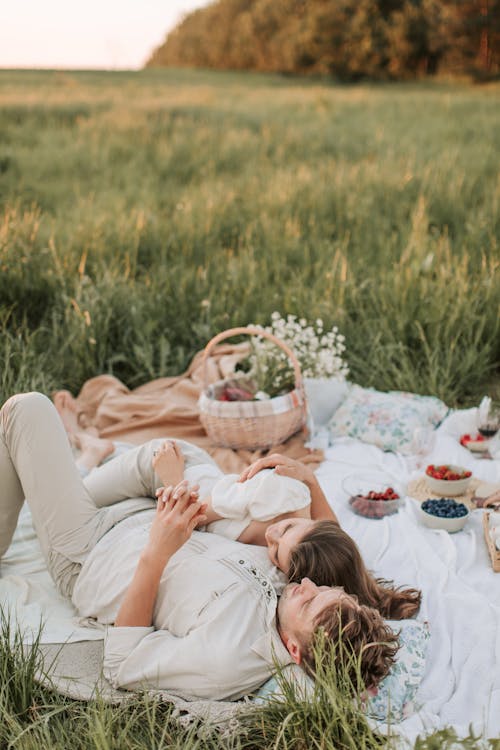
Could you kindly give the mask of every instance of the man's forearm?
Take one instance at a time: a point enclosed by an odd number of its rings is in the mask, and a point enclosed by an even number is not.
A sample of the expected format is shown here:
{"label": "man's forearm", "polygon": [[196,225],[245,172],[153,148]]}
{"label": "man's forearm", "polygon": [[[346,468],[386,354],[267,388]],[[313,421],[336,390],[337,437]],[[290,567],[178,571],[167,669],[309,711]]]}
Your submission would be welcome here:
{"label": "man's forearm", "polygon": [[151,525],[148,542],[141,555],[135,572],[116,617],[115,627],[148,627],[152,626],[154,607],[162,574],[170,559],[190,537],[195,526],[206,521],[203,504],[199,502],[197,489],[189,487],[188,483],[184,481],[175,487],[164,488],[159,496],[155,516]]}
{"label": "man's forearm", "polygon": [[153,613],[161,577],[165,566],[168,561],[159,560],[149,556],[146,550],[141,556],[133,578],[120,607],[115,622],[115,626],[122,627],[152,626]]}

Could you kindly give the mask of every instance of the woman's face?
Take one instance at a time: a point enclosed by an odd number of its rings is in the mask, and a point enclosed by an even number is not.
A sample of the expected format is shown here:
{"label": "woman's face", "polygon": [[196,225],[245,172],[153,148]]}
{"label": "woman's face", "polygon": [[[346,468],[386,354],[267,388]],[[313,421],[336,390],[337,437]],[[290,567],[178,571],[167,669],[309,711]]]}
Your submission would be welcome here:
{"label": "woman's face", "polygon": [[314,526],[315,522],[311,519],[299,518],[292,518],[279,521],[272,524],[266,529],[265,536],[269,557],[272,563],[286,574],[288,572],[290,559],[290,552],[302,539],[307,532]]}

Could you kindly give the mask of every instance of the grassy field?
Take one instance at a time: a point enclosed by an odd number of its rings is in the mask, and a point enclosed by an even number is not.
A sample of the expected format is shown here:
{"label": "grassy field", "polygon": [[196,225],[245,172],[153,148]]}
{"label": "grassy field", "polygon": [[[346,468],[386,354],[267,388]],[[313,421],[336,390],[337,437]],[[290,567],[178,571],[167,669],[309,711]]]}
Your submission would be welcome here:
{"label": "grassy field", "polygon": [[[264,76],[151,70],[139,73],[0,72],[0,401],[16,391],[68,387],[76,392],[88,376],[112,371],[132,387],[160,375],[179,373],[214,333],[233,324],[267,323],[273,309],[335,324],[345,333],[352,379],[362,384],[438,395],[450,405],[475,403],[486,391],[500,398],[500,185],[497,162],[500,149],[499,86],[477,87],[447,84],[340,87],[323,82]],[[4,632],[0,654],[0,746],[20,748],[221,748],[221,737],[200,735],[196,728],[181,732],[165,708],[145,699],[121,710],[66,702],[33,684],[32,663],[7,645]],[[348,709],[330,696],[313,709],[295,706],[273,707],[227,743],[231,748],[370,749],[381,744],[362,720],[347,728]],[[418,750],[453,747],[451,731],[416,744]],[[463,747],[477,747],[472,737]]]}
{"label": "grassy field", "polygon": [[500,354],[499,210],[500,86],[472,87],[442,84],[346,87],[268,76],[161,71],[136,73],[0,72],[0,328],[0,398],[22,389],[78,388],[87,377],[110,370],[133,386],[159,375],[178,373],[213,333],[234,324],[265,323],[274,309],[337,323],[346,336],[352,378],[360,384],[437,394],[451,405],[472,402],[498,381]]}

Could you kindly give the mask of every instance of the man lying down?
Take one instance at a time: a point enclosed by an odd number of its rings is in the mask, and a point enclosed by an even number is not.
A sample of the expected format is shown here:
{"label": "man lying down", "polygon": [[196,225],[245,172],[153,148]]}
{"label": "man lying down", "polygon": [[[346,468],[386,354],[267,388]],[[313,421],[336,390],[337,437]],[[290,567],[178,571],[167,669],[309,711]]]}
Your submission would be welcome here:
{"label": "man lying down", "polygon": [[398,647],[397,638],[376,609],[361,604],[338,587],[318,586],[308,579],[286,585],[280,598],[267,570],[270,563],[264,550],[194,529],[205,520],[205,507],[186,482],[164,489],[155,504],[156,477],[150,463],[133,462],[124,476],[124,461],[115,463],[120,472],[100,497],[91,497],[75,466],[69,443],[56,410],[46,397],[35,393],[18,395],[8,400],[0,412],[0,513],[4,522],[0,530],[0,557],[9,546],[23,501],[27,500],[49,571],[61,593],[71,598],[81,615],[109,624],[104,650],[104,673],[114,686],[129,689],[159,688],[188,698],[237,699],[261,686],[278,666],[297,663],[313,674],[315,667],[312,647],[317,631],[323,630],[327,644],[336,647],[340,638],[359,661],[361,676],[367,688],[375,687],[388,672]]}

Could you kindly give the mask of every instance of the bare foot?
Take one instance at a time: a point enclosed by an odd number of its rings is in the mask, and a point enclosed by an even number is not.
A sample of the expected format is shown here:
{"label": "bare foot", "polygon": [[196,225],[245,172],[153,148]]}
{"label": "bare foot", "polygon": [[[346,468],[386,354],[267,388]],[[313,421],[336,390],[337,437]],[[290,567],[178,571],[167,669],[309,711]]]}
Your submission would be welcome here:
{"label": "bare foot", "polygon": [[86,432],[78,432],[70,434],[70,441],[76,448],[80,449],[81,453],[77,460],[77,464],[85,468],[89,471],[102,463],[102,461],[114,452],[114,445],[112,441],[108,439],[100,438]]}
{"label": "bare foot", "polygon": [[[68,435],[75,435],[82,432],[82,427],[79,423],[78,418],[77,401],[69,391],[65,390],[54,392],[53,399],[54,405],[59,414]],[[88,433],[97,437],[98,434],[96,429],[92,427],[86,430]]]}
{"label": "bare foot", "polygon": [[175,441],[171,440],[167,440],[155,453],[152,462],[153,468],[160,478],[164,486],[175,486],[183,480],[184,474],[185,460],[181,450]]}

